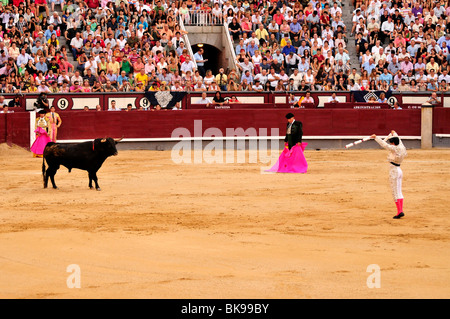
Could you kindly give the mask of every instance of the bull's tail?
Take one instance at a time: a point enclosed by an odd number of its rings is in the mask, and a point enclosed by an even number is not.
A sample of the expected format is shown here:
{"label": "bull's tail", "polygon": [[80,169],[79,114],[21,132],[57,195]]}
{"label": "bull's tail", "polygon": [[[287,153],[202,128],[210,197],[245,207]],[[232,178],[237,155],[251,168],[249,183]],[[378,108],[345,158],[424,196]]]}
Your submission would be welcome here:
{"label": "bull's tail", "polygon": [[45,162],[45,158],[43,157],[42,171],[43,179],[44,186],[45,188],[46,176],[46,171]]}

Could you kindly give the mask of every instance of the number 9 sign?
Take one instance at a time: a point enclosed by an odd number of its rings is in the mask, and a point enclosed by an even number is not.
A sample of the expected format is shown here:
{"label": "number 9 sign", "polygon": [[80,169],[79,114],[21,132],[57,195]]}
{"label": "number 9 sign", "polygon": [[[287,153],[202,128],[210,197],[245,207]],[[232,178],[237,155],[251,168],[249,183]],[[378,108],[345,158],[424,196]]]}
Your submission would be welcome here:
{"label": "number 9 sign", "polygon": [[60,110],[64,110],[68,108],[69,106],[69,101],[65,98],[61,98],[57,101],[57,105]]}
{"label": "number 9 sign", "polygon": [[144,97],[140,99],[139,104],[141,107],[145,109],[146,108],[150,107],[150,103],[148,99],[145,97]]}
{"label": "number 9 sign", "polygon": [[398,102],[397,98],[395,96],[391,96],[388,100],[388,104],[391,106],[392,106],[396,103],[394,102]]}

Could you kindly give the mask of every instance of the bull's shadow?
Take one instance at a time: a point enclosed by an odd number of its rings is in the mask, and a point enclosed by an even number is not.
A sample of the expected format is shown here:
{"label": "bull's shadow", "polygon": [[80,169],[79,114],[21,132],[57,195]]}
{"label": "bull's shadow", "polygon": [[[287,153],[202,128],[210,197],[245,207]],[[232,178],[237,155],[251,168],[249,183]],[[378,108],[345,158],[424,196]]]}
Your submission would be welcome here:
{"label": "bull's shadow", "polygon": [[[54,176],[61,165],[65,166],[70,171],[74,168],[88,171],[89,177],[89,188],[93,189],[92,182],[94,181],[96,190],[100,191],[101,189],[98,183],[98,179],[96,174],[106,159],[111,156],[116,156],[118,152],[115,145],[122,139],[114,139],[109,137],[107,138],[98,138],[91,142],[85,142],[71,145],[51,142],[47,144],[44,150],[42,169],[44,188],[48,187],[48,179],[50,178],[53,188],[58,189],[56,185]],[[45,162],[47,162],[48,168],[45,167]]]}

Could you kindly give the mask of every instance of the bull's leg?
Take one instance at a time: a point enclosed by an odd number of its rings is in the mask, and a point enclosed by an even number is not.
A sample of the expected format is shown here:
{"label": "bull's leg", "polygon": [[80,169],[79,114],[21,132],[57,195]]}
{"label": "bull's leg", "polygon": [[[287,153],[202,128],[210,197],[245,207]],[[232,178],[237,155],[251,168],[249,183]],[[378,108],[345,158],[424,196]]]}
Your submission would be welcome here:
{"label": "bull's leg", "polygon": [[51,182],[54,189],[58,189],[58,188],[55,183],[54,177],[56,173],[57,170],[49,167],[46,172],[46,180],[44,184],[45,189],[46,188],[48,183],[48,178],[50,177]]}
{"label": "bull's leg", "polygon": [[95,171],[91,171],[90,173],[89,171],[89,175],[90,183],[89,181],[90,185],[89,183],[90,188],[92,188],[92,181],[94,181],[96,190],[99,191],[102,189],[99,187],[98,180],[97,176]]}
{"label": "bull's leg", "polygon": [[89,185],[88,185],[90,189],[93,189],[92,184],[92,179],[93,181],[92,174],[91,172],[88,172],[89,176]]}
{"label": "bull's leg", "polygon": [[58,189],[58,188],[55,183],[54,177],[56,173],[55,171],[55,174],[51,175],[50,177],[52,184],[52,185],[54,189]]}

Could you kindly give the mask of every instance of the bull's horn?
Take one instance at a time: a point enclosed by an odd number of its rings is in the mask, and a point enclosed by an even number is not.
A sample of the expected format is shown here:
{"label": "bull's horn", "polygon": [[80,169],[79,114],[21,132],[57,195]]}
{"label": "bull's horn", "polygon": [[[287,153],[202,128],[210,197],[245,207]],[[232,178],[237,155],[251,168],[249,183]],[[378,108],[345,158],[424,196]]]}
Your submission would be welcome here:
{"label": "bull's horn", "polygon": [[113,140],[116,142],[116,143],[121,141],[122,139],[123,141],[123,136],[122,138],[116,139]]}
{"label": "bull's horn", "polygon": [[106,138],[105,138],[100,141],[102,142],[106,142]]}

